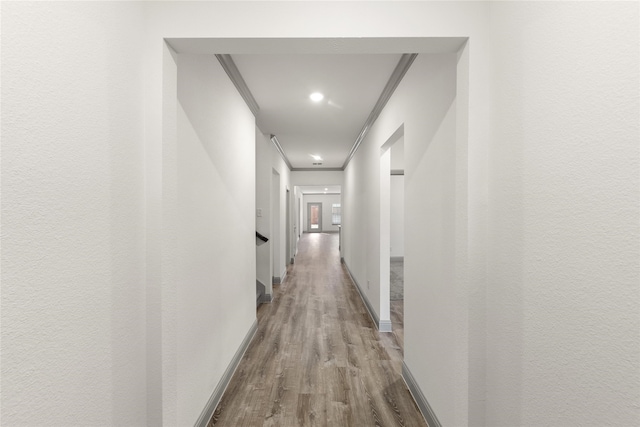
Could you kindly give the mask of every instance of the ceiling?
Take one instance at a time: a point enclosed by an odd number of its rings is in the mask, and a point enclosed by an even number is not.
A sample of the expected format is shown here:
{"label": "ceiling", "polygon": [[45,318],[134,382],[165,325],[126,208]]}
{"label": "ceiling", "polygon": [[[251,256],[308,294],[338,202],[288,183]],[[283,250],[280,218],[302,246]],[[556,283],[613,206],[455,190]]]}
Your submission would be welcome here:
{"label": "ceiling", "polygon": [[[342,168],[358,136],[401,58],[400,54],[233,54],[232,59],[258,105],[257,123],[262,133],[275,135],[293,169],[320,168]],[[320,92],[325,95],[323,101],[315,102],[308,97],[313,92]],[[322,160],[314,160],[311,154],[320,156]]]}
{"label": "ceiling", "polygon": [[[362,37],[340,38],[244,38],[166,38],[166,42],[178,53],[216,55],[256,118],[261,131],[266,134],[275,134],[285,158],[293,169],[343,169],[368,130],[364,125],[371,125],[417,54],[456,53],[466,41],[466,37],[396,37],[378,38]],[[319,104],[312,104],[308,97],[311,91],[323,91],[326,100]],[[310,153],[322,156],[322,166],[314,166]],[[234,62],[230,68],[226,62],[226,56]],[[237,82],[237,75],[241,76],[244,82]]]}

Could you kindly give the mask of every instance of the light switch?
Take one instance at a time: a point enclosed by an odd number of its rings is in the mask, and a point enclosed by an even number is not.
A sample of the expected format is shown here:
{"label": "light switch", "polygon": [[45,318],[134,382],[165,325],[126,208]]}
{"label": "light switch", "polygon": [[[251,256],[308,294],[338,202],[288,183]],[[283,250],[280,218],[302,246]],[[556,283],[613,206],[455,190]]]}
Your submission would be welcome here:
{"label": "light switch", "polygon": [[257,217],[262,217],[262,210],[263,209],[259,208],[257,210]]}

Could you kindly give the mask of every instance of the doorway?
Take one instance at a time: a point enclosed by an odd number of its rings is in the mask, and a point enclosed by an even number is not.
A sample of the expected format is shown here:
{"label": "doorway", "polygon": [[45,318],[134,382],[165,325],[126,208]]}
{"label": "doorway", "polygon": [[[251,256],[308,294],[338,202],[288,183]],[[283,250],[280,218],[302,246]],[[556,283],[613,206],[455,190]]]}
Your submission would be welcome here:
{"label": "doorway", "polygon": [[[404,318],[404,174],[404,125],[401,125],[389,138],[381,148],[380,162],[380,267],[380,332],[391,332],[403,324]],[[396,180],[399,176],[402,180]],[[392,321],[392,311],[394,315]]]}
{"label": "doorway", "polygon": [[280,193],[280,175],[276,170],[272,170],[271,209],[271,230],[272,264],[272,284],[277,284],[281,283],[282,275],[281,250],[281,231],[280,216],[281,212]]}
{"label": "doorway", "polygon": [[291,220],[290,215],[291,217],[290,206],[290,191],[287,187],[286,192],[286,199],[285,203],[286,215],[286,220],[285,224],[286,230],[286,257],[287,263],[293,263],[293,255],[291,252]]}
{"label": "doorway", "polygon": [[307,203],[307,232],[322,232],[322,203],[313,202],[315,203]]}

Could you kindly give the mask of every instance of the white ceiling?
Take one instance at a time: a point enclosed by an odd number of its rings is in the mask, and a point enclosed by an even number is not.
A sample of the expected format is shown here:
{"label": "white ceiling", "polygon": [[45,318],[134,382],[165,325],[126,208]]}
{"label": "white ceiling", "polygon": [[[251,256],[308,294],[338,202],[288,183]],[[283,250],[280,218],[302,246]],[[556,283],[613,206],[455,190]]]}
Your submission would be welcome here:
{"label": "white ceiling", "polygon": [[[465,37],[317,38],[171,38],[165,39],[177,53],[214,55],[223,54],[231,55],[260,107],[257,117],[261,130],[268,134],[275,134],[294,168],[309,168],[313,162],[309,154],[319,154],[324,157],[322,168],[342,168],[349,152],[388,79],[403,53],[431,54],[457,52],[466,41]],[[310,90],[322,90],[334,104],[310,105],[308,97]]]}
{"label": "white ceiling", "polygon": [[[257,118],[258,127],[266,134],[275,134],[293,168],[341,168],[345,161],[356,139],[400,59],[402,54],[233,54],[232,58],[260,108]],[[315,103],[309,99],[309,95],[317,91],[326,95],[323,101]],[[321,155],[323,166],[312,166],[315,161],[310,154]]]}

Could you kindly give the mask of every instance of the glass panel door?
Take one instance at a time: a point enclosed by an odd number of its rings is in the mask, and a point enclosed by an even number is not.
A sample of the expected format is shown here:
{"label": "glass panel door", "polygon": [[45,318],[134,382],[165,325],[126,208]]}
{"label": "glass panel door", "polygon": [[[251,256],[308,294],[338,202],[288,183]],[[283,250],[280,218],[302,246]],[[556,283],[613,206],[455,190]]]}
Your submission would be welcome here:
{"label": "glass panel door", "polygon": [[307,228],[309,232],[322,232],[322,203],[308,203],[308,226]]}

